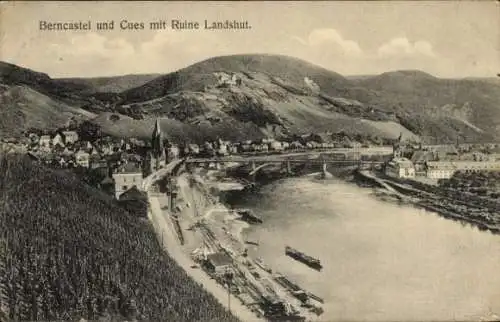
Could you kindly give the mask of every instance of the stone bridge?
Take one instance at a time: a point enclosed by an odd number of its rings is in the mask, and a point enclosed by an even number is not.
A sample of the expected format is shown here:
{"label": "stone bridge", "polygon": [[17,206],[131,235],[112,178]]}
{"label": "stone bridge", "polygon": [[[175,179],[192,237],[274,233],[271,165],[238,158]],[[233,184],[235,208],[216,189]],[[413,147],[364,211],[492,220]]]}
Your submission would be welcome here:
{"label": "stone bridge", "polygon": [[281,168],[286,169],[287,173],[291,173],[293,164],[321,165],[325,172],[328,166],[341,167],[355,166],[361,169],[371,169],[375,166],[384,164],[384,161],[344,160],[337,160],[321,157],[308,158],[300,157],[284,157],[280,155],[273,156],[245,157],[234,156],[228,157],[201,159],[187,159],[185,164],[192,164],[203,167],[214,167],[218,169],[230,164],[251,165],[251,169],[249,171],[249,175],[252,176],[256,175],[259,171],[267,167],[281,165]]}

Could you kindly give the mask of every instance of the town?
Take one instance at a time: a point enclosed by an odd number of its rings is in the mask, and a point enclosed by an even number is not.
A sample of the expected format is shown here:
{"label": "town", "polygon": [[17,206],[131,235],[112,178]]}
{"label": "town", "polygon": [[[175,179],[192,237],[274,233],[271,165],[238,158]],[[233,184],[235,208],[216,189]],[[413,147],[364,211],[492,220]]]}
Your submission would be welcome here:
{"label": "town", "polygon": [[[353,140],[344,133],[308,134],[280,140],[268,138],[257,141],[231,142],[220,139],[199,144],[191,143],[175,144],[166,138],[157,119],[150,140],[135,138],[118,138],[101,134],[89,123],[78,126],[73,125],[50,132],[33,129],[26,132],[22,139],[2,139],[2,150],[7,153],[24,153],[32,159],[57,169],[71,169],[89,184],[106,192],[128,209],[142,214],[151,220],[159,238],[174,258],[187,270],[201,268],[217,283],[226,288],[230,297],[234,297],[258,316],[273,319],[286,317],[301,320],[310,314],[321,315],[323,300],[295,283],[288,277],[268,266],[259,258],[250,258],[247,252],[248,242],[235,232],[238,222],[242,220],[252,224],[260,223],[259,216],[240,209],[217,210],[220,206],[209,191],[210,182],[192,168],[187,175],[178,169],[181,164],[190,160],[210,160],[207,165],[208,170],[219,171],[228,160],[239,160],[260,157],[281,157],[317,153],[325,155],[331,160],[350,162],[355,165],[373,161],[377,166],[366,173],[365,179],[374,178],[375,182],[391,191],[401,199],[412,200],[424,208],[449,213],[451,217],[461,216],[468,211],[468,220],[496,231],[493,225],[499,220],[483,208],[486,201],[498,206],[500,187],[491,179],[500,173],[500,143],[426,145],[422,143],[403,141],[401,137],[395,140],[372,140],[360,136]],[[443,206],[443,199],[430,187],[439,187],[455,195],[464,191],[470,196],[468,205],[461,204],[455,199]],[[474,204],[478,204],[477,211],[469,211]],[[311,257],[301,254],[298,260]],[[210,283],[200,277],[202,284]],[[207,200],[200,203],[200,195]]]}

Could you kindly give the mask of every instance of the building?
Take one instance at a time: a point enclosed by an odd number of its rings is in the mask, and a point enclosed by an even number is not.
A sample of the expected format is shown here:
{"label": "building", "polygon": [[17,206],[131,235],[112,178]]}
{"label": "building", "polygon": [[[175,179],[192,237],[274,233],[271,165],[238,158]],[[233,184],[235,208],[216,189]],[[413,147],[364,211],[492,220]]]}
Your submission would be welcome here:
{"label": "building", "polygon": [[52,139],[52,142],[53,146],[60,145],[58,146],[65,147],[64,140],[61,134],[57,133]]}
{"label": "building", "polygon": [[386,167],[385,171],[386,175],[395,177],[400,178],[415,178],[415,168],[413,164],[409,159],[405,158],[393,158],[390,162],[386,164]]}
{"label": "building", "polygon": [[427,162],[431,162],[436,160],[436,157],[432,151],[426,151],[418,150],[413,153],[411,157],[411,160],[415,167],[415,170],[417,174],[421,174],[425,175],[427,169],[426,164]]}
{"label": "building", "polygon": [[137,186],[133,186],[121,194],[118,198],[118,203],[128,211],[141,217],[147,217],[147,213],[148,203],[147,196],[146,192],[138,190]]}
{"label": "building", "polygon": [[205,262],[206,267],[212,272],[219,276],[223,275],[229,271],[231,270],[232,264],[232,260],[230,256],[225,253],[221,252],[217,252],[219,253],[209,254]]}
{"label": "building", "polygon": [[487,171],[500,171],[500,161],[456,161],[458,162],[454,162],[454,164],[457,168],[457,170],[468,172]]}
{"label": "building", "polygon": [[151,171],[155,171],[165,166],[168,162],[167,157],[168,156],[166,148],[169,144],[168,141],[164,138],[159,119],[157,119],[155,125],[152,135],[151,144],[151,151],[150,155],[151,165]]}
{"label": "building", "polygon": [[78,141],[79,137],[77,133],[78,132],[72,131],[63,131],[62,134],[64,135],[65,139],[65,143],[68,144],[72,144]]}
{"label": "building", "polygon": [[129,162],[117,168],[113,174],[113,178],[115,183],[115,195],[118,200],[120,195],[134,186],[139,187],[142,185],[143,176],[141,168],[136,164],[132,162]]}
{"label": "building", "polygon": [[42,135],[39,140],[38,142],[39,146],[49,147],[52,141],[49,135]]}
{"label": "building", "polygon": [[283,146],[281,142],[279,141],[273,141],[269,143],[269,149],[275,151],[281,151],[283,150]]}
{"label": "building", "polygon": [[426,176],[431,179],[448,179],[452,177],[456,171],[457,169],[453,162],[431,161],[427,162],[426,163]]}
{"label": "building", "polygon": [[76,152],[75,157],[76,162],[79,166],[87,168],[89,167],[90,158],[90,154],[85,151],[81,150],[80,150]]}

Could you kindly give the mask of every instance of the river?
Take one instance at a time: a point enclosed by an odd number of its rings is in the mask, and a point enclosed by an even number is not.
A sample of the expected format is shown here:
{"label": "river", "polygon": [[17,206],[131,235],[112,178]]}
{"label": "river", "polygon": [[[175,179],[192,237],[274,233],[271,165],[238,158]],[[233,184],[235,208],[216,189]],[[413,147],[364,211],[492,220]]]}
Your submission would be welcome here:
{"label": "river", "polygon": [[[260,242],[260,246],[249,250],[250,254],[261,257],[275,270],[286,274],[306,289],[324,298],[325,313],[318,320],[325,321],[359,321],[363,320],[394,321],[424,320],[429,321],[449,320],[474,321],[500,314],[500,237],[410,206],[393,204],[379,200],[372,194],[372,190],[338,180],[321,181],[303,177],[281,180],[265,186],[255,193],[236,192],[226,197],[226,201],[236,206],[250,207],[264,219],[264,224],[250,228],[245,234],[247,239]],[[284,255],[284,245],[289,245],[321,260],[324,268],[320,273]]]}

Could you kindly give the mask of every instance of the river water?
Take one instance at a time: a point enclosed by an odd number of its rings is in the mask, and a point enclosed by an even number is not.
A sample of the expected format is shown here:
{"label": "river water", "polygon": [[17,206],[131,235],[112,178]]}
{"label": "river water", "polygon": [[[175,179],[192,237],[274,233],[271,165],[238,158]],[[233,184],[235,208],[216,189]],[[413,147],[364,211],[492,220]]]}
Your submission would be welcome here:
{"label": "river water", "polygon": [[[318,318],[322,321],[359,321],[363,320],[400,321],[478,320],[500,314],[500,237],[410,206],[403,206],[379,200],[372,194],[372,190],[337,180],[320,181],[309,178],[295,178],[278,181],[262,187],[258,193],[237,193],[228,200],[235,205],[253,208],[264,220],[264,224],[250,228],[246,233],[246,239],[259,242],[260,246],[250,250],[251,254],[262,257],[274,270],[285,274],[304,288],[324,298],[324,314]],[[324,268],[320,273],[284,255],[284,245],[289,245],[321,260]]]}

